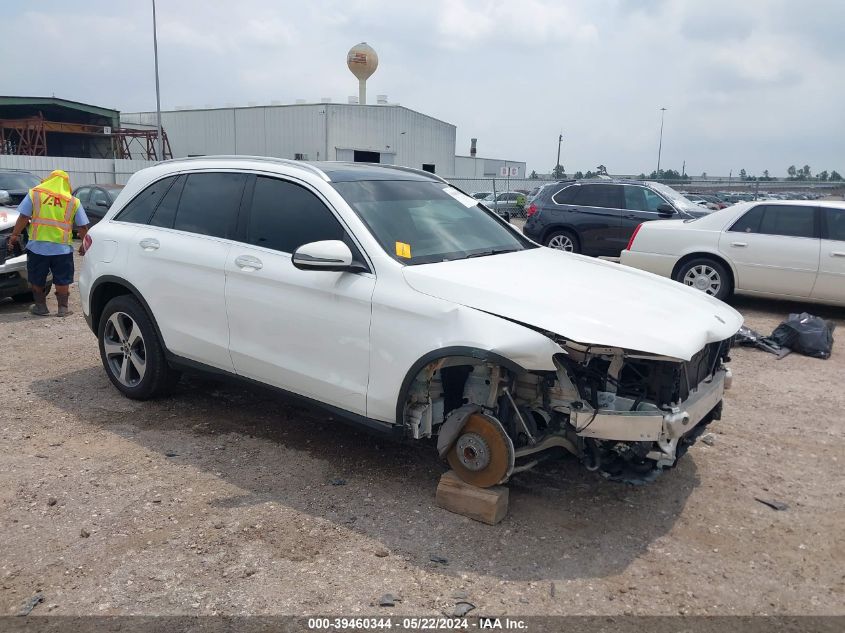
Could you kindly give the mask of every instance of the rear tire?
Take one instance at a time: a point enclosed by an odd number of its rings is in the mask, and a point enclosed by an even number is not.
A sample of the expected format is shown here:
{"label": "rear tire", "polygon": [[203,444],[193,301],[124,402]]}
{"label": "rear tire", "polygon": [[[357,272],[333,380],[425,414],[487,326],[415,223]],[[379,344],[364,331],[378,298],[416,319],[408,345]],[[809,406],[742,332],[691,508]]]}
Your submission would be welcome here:
{"label": "rear tire", "polygon": [[163,347],[152,321],[139,301],[131,295],[122,295],[109,300],[99,319],[98,340],[101,359],[107,375],[116,388],[124,395],[132,399],[143,400],[165,395],[178,380],[180,374],[170,368],[166,360]]}
{"label": "rear tire", "polygon": [[581,253],[580,243],[577,236],[572,232],[568,230],[557,230],[548,235],[545,241],[545,245],[550,248],[567,252],[577,253]]}
{"label": "rear tire", "polygon": [[733,292],[732,282],[730,274],[724,265],[714,259],[706,257],[700,257],[688,261],[679,267],[675,275],[675,280],[723,301],[727,300]]}

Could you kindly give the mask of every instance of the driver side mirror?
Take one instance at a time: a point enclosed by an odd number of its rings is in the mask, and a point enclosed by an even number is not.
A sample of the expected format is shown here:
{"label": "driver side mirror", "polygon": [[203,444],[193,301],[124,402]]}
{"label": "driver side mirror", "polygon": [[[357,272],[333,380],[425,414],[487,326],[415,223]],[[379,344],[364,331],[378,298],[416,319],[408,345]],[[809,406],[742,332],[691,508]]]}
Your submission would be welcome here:
{"label": "driver side mirror", "polygon": [[657,207],[657,211],[659,215],[668,217],[673,215],[677,213],[677,212],[672,206],[667,203],[663,203]]}
{"label": "driver side mirror", "polygon": [[353,255],[348,245],[340,240],[325,240],[305,244],[296,249],[292,256],[292,262],[295,267],[301,270],[346,271],[359,271],[364,269],[361,265],[353,262]]}
{"label": "driver side mirror", "polygon": [[12,200],[11,196],[8,191],[4,190],[0,190],[0,205],[12,205]]}

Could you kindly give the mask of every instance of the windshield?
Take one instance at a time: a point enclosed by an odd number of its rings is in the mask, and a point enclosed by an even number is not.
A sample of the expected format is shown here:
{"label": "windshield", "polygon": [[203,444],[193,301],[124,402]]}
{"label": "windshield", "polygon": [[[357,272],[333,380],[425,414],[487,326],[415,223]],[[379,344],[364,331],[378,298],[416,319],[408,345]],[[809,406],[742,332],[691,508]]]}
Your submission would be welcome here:
{"label": "windshield", "polygon": [[660,183],[650,183],[650,187],[671,200],[676,207],[684,211],[691,211],[699,214],[702,210],[702,206],[696,204],[675,190],[668,186]]}
{"label": "windshield", "polygon": [[335,183],[334,187],[364,222],[385,251],[401,263],[412,265],[496,254],[533,248],[533,244],[505,226],[501,220],[477,204],[474,199],[443,183],[416,181],[358,181]]}
{"label": "windshield", "polygon": [[32,174],[19,172],[0,172],[0,189],[11,191],[23,191],[28,190],[40,184],[40,180]]}

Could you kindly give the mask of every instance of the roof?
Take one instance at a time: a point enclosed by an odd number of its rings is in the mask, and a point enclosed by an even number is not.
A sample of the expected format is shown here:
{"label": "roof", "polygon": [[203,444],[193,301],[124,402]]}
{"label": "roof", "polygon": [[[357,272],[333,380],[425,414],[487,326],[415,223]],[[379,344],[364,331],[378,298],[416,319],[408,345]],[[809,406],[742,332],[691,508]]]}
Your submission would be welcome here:
{"label": "roof", "polygon": [[61,107],[81,111],[100,116],[111,118],[119,117],[119,111],[74,101],[53,97],[4,96],[0,96],[0,108],[7,106],[43,106],[47,105]]}
{"label": "roof", "polygon": [[262,156],[226,155],[214,155],[172,159],[159,164],[176,164],[186,162],[219,161],[228,163],[232,166],[241,166],[245,164],[258,162],[275,164],[293,169],[298,169],[315,174],[327,182],[349,182],[369,180],[408,180],[412,181],[447,182],[441,177],[431,173],[407,167],[382,164],[321,161],[303,161]]}

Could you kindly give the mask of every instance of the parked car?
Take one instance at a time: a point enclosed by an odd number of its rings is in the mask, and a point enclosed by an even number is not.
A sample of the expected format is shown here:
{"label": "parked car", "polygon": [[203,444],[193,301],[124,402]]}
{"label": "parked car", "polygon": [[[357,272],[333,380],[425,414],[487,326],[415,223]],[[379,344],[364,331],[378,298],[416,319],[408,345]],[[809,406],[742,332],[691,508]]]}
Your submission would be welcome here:
{"label": "parked car", "polygon": [[511,217],[522,217],[524,204],[526,197],[524,193],[516,191],[507,191],[495,194],[491,194],[481,201],[487,207],[497,212],[501,215],[506,213]]}
{"label": "parked car", "polygon": [[41,179],[28,171],[16,170],[2,170],[0,173],[0,192],[7,192],[8,198],[0,193],[0,198],[6,199],[5,203],[0,199],[0,205],[10,206],[16,208],[27,194],[30,189],[40,184]]}
{"label": "parked car", "polygon": [[79,286],[85,318],[96,335],[105,372],[117,390],[133,399],[160,396],[184,369],[205,370],[290,393],[376,431],[414,438],[437,437],[437,450],[464,481],[483,487],[501,482],[553,446],[571,451],[589,468],[620,476],[670,467],[721,410],[722,393],[730,384],[727,353],[743,318],[734,309],[699,292],[633,269],[539,247],[482,205],[433,174],[396,166],[306,162],[267,158],[207,157],[164,162],[136,173],[106,217],[88,233]]}
{"label": "parked car", "polygon": [[668,277],[723,300],[736,293],[839,305],[845,305],[845,202],[768,201],[763,203],[741,203],[691,222],[652,222],[639,227],[621,258],[623,264]]}
{"label": "parked car", "polygon": [[[19,215],[13,208],[4,204],[4,199],[8,199],[8,196],[0,196],[0,299],[10,297],[16,302],[21,303],[32,301],[32,295],[28,285],[27,268],[27,255],[24,249],[28,235],[27,229],[22,233],[20,242],[10,251],[8,247],[8,241]],[[52,285],[52,280],[49,276],[46,288],[48,293]]]}
{"label": "parked car", "polygon": [[472,197],[477,200],[483,200],[493,195],[493,192],[485,191],[483,192],[475,192],[471,194],[471,198]]}
{"label": "parked car", "polygon": [[98,184],[96,185],[85,185],[79,187],[73,191],[73,195],[79,199],[84,208],[89,219],[89,225],[92,226],[98,223],[104,216],[111,207],[124,185],[114,184]]}
{"label": "parked car", "polygon": [[674,190],[660,183],[622,180],[609,178],[563,182],[557,187],[546,187],[526,209],[527,220],[523,230],[524,234],[537,242],[555,249],[596,256],[619,256],[634,230],[641,222],[665,218],[688,219],[704,216],[708,211],[690,201]]}

